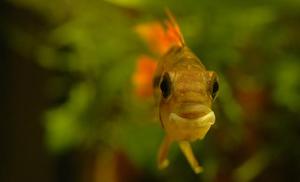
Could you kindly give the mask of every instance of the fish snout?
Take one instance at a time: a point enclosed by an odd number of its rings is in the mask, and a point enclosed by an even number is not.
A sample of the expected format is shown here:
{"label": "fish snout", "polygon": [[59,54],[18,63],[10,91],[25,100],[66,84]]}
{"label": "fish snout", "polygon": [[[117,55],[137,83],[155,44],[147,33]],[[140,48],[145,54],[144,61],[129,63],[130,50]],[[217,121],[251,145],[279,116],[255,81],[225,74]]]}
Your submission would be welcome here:
{"label": "fish snout", "polygon": [[208,107],[202,104],[182,104],[177,110],[177,111],[170,113],[169,117],[170,121],[174,121],[175,123],[187,125],[191,125],[195,127],[201,127],[208,126],[214,124],[215,120],[215,115],[213,111]]}

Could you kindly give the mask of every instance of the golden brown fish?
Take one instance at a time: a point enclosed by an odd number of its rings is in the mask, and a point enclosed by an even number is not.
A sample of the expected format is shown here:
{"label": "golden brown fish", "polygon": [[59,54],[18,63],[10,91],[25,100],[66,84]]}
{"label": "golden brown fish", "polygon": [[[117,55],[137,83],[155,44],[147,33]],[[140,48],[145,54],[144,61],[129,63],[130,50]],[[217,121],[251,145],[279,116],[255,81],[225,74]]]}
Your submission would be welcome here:
{"label": "golden brown fish", "polygon": [[[153,89],[155,98],[159,106],[159,117],[162,126],[166,132],[166,135],[159,150],[158,157],[158,164],[159,168],[164,168],[168,166],[169,162],[167,158],[170,144],[175,141],[179,143],[180,148],[191,166],[196,173],[200,173],[202,169],[194,156],[190,143],[198,139],[203,139],[210,128],[215,121],[215,117],[214,113],[211,109],[212,103],[216,97],[219,87],[217,74],[212,71],[207,71],[205,67],[198,58],[186,45],[177,24],[171,14],[167,12],[169,19],[166,23],[167,27],[166,31],[160,23],[152,23],[138,26],[136,30],[149,45],[152,50],[161,56],[156,69],[153,76]],[[139,74],[135,74],[135,79],[139,78]]]}

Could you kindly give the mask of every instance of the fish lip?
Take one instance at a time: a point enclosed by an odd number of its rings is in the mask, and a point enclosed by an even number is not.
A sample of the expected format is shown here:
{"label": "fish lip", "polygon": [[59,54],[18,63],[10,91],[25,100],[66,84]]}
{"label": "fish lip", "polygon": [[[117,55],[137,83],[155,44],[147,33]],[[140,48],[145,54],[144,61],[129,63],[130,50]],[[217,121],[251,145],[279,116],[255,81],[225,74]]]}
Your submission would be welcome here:
{"label": "fish lip", "polygon": [[194,103],[184,103],[180,105],[175,112],[178,115],[183,118],[190,119],[196,119],[200,117],[205,115],[211,111],[211,109],[205,105],[204,104]]}
{"label": "fish lip", "polygon": [[206,114],[202,116],[195,118],[186,118],[182,117],[175,113],[170,113],[169,118],[170,121],[174,121],[177,125],[187,125],[194,128],[199,128],[209,126],[214,124],[215,120],[215,115],[213,111],[209,109],[209,112]]}

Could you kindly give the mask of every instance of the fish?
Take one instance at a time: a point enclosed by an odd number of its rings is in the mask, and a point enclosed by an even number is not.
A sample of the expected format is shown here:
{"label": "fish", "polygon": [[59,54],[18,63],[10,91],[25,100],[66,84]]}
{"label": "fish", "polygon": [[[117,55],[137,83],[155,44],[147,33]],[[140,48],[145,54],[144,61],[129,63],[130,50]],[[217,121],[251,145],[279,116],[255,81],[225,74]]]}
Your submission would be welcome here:
{"label": "fish", "polygon": [[138,59],[137,67],[132,79],[135,86],[134,93],[140,98],[147,98],[153,95],[152,79],[157,66],[157,61],[154,59],[146,55],[140,55]]}
{"label": "fish", "polygon": [[[165,169],[169,164],[168,155],[170,147],[173,142],[177,142],[181,150],[194,172],[198,174],[202,172],[203,168],[196,159],[191,146],[191,142],[203,139],[211,127],[215,122],[215,115],[212,109],[212,105],[218,94],[219,88],[219,80],[216,72],[208,70],[199,59],[186,44],[178,25],[174,17],[168,9],[166,12],[168,19],[163,23],[157,21],[138,25],[134,28],[138,35],[144,40],[151,50],[159,59],[149,67],[148,74],[151,74],[147,78],[152,79],[152,87],[138,83],[137,79],[143,77],[148,65],[144,64],[144,67],[140,65],[134,75],[134,83],[139,90],[145,90],[139,92],[141,96],[148,96],[150,91],[153,93],[158,109],[158,115],[161,125],[165,132],[164,138],[160,146],[158,153],[157,161],[159,169]],[[146,57],[148,61],[154,61],[158,59],[143,56],[138,62],[144,62]]]}

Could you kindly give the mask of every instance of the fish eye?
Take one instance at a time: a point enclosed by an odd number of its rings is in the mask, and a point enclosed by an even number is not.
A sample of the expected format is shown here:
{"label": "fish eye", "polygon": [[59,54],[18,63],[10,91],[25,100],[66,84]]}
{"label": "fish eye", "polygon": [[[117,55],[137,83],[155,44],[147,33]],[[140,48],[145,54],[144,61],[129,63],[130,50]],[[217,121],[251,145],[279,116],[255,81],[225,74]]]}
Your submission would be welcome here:
{"label": "fish eye", "polygon": [[163,97],[166,98],[169,96],[170,96],[171,92],[171,82],[170,77],[168,73],[165,73],[162,80],[160,84],[160,87]]}
{"label": "fish eye", "polygon": [[217,78],[215,78],[213,82],[211,94],[213,99],[214,100],[217,95],[219,88],[219,84]]}

